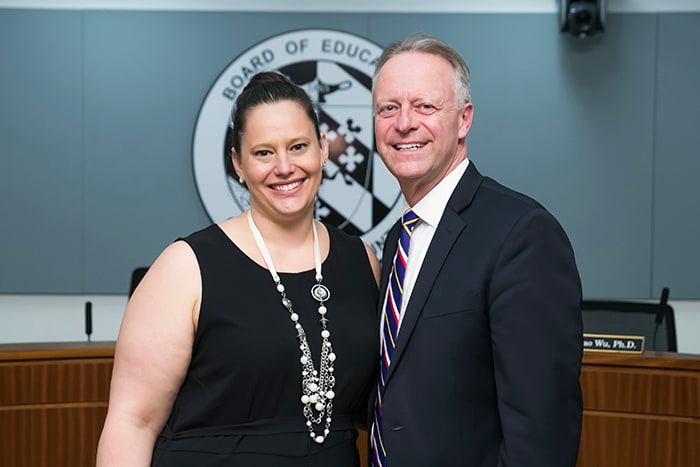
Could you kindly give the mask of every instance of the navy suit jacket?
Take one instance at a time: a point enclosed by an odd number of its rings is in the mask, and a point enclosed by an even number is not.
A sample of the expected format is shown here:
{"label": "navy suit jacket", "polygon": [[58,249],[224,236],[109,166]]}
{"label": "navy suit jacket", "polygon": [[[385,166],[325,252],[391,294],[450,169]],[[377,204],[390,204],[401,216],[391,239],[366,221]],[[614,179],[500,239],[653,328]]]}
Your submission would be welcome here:
{"label": "navy suit jacket", "polygon": [[[557,220],[537,202],[481,175],[471,161],[448,203],[429,248],[405,312],[383,393],[384,442],[389,467],[431,466],[506,467],[573,467],[576,463],[582,419],[582,401],[579,381],[582,353],[581,285],[571,244]],[[384,296],[398,237],[398,224],[390,231],[385,245],[380,298]]]}

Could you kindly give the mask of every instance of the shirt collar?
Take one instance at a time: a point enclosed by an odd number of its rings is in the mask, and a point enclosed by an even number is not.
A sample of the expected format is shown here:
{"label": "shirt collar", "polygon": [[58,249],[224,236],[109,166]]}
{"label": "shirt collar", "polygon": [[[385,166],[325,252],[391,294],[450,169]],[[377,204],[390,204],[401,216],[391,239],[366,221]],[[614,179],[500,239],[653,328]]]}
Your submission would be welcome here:
{"label": "shirt collar", "polygon": [[448,201],[467,168],[470,160],[466,158],[448,174],[427,194],[413,207],[409,206],[405,199],[403,200],[404,208],[404,212],[410,208],[419,216],[421,220],[434,228],[436,228],[446,207]]}

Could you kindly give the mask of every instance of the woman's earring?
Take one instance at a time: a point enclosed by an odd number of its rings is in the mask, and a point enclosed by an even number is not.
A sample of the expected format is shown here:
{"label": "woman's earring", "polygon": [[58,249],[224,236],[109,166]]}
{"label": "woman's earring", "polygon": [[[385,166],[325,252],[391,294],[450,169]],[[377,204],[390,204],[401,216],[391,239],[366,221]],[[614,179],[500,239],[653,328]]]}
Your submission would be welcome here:
{"label": "woman's earring", "polygon": [[324,160],[322,164],[322,167],[326,167],[327,165],[327,160]]}
{"label": "woman's earring", "polygon": [[243,179],[241,178],[243,177],[239,177],[239,179],[238,179],[240,184],[244,184],[245,183]]}

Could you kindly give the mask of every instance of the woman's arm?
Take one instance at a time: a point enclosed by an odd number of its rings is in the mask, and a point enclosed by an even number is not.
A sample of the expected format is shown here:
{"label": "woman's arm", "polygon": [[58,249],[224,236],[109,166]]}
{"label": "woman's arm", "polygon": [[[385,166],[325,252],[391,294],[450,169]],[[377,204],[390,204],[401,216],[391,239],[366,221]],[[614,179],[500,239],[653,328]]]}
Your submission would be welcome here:
{"label": "woman's arm", "polygon": [[97,467],[123,466],[137,467],[150,465],[154,443],[167,420],[189,364],[201,297],[201,282],[198,264],[193,251],[184,241],[178,241],[168,246],[150,268],[130,299],[123,318],[116,346],[107,417],[99,443],[97,457]]}
{"label": "woman's arm", "polygon": [[376,281],[379,286],[380,275],[381,273],[381,266],[374,252],[370,246],[363,242],[373,273]]}

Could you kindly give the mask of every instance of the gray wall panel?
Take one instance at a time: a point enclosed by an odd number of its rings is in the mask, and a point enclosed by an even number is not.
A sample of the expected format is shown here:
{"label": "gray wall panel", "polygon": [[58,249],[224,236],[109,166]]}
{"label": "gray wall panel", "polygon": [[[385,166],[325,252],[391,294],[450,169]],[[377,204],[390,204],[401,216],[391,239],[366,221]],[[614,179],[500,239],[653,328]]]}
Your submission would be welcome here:
{"label": "gray wall panel", "polygon": [[700,175],[700,95],[698,91],[700,80],[700,14],[671,14],[661,16],[659,20],[658,61],[658,92],[656,100],[655,189],[654,218],[654,250],[653,288],[659,292],[663,286],[670,286],[672,296],[679,298],[700,298]]}
{"label": "gray wall panel", "polygon": [[699,14],[608,14],[608,31],[596,38],[580,40],[559,33],[556,14],[297,14],[220,12],[58,11],[0,9],[0,136],[2,156],[0,212],[0,293],[126,293],[132,268],[149,264],[170,241],[210,223],[196,190],[192,169],[192,136],[200,105],[217,76],[241,53],[272,36],[299,29],[330,28],[357,34],[382,45],[416,32],[436,34],[463,54],[471,67],[476,116],[469,138],[470,156],[484,173],[543,202],[560,220],[573,241],[587,297],[656,297],[662,284],[670,286],[672,298],[700,298],[694,270],[700,259],[696,238],[700,237],[700,222],[694,202],[698,197],[697,133],[700,71],[696,54],[700,39]]}
{"label": "gray wall panel", "polygon": [[83,226],[82,91],[82,22],[80,13],[13,10],[0,10],[0,287],[0,293],[62,293],[82,290],[83,268]]}
{"label": "gray wall panel", "polygon": [[583,40],[558,33],[557,15],[389,15],[372,23],[381,43],[396,39],[394,30],[418,31],[437,35],[452,44],[466,58],[471,70],[475,119],[468,139],[470,157],[484,173],[539,200],[556,215],[570,236],[575,249],[586,296],[648,297],[651,266],[651,184],[653,101],[638,96],[653,96],[655,15],[609,15],[609,30],[604,35]]}
{"label": "gray wall panel", "polygon": [[86,17],[86,218],[86,291],[93,293],[127,292],[129,276],[134,267],[150,264],[164,247],[176,238],[207,226],[210,221],[200,202],[192,171],[192,134],[202,100],[220,72],[243,51],[273,35],[296,29],[314,28],[322,25],[327,28],[354,29],[357,34],[366,35],[367,15],[276,14],[165,12],[87,12]]}

